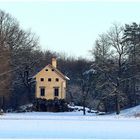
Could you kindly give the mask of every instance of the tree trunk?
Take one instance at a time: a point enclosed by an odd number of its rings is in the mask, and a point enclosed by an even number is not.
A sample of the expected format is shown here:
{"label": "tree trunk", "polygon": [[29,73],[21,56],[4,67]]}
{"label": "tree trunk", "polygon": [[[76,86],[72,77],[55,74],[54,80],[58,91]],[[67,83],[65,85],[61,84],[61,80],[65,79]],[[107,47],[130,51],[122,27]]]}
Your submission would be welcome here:
{"label": "tree trunk", "polygon": [[86,115],[86,112],[85,105],[83,105],[83,115]]}
{"label": "tree trunk", "polygon": [[86,107],[85,103],[86,99],[84,97],[83,102],[83,115],[86,115],[86,111],[85,107]]}
{"label": "tree trunk", "polygon": [[135,86],[136,88],[136,78],[133,78],[132,82],[133,81],[132,85],[133,83],[132,88],[133,86],[133,95],[134,99],[133,97],[134,101],[134,106],[138,105],[137,104],[136,91]]}
{"label": "tree trunk", "polygon": [[116,93],[116,113],[117,115],[120,114],[120,106],[118,97],[118,93]]}

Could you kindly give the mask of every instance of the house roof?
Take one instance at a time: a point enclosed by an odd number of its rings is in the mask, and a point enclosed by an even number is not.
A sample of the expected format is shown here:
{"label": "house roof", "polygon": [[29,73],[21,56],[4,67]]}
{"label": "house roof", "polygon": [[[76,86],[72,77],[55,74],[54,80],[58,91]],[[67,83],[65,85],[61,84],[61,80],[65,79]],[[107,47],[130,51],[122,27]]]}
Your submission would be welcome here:
{"label": "house roof", "polygon": [[54,69],[55,72],[64,79],[66,80],[70,80],[67,76],[62,73],[56,68],[50,64],[49,64],[46,66],[35,75],[32,77],[35,78],[37,74],[41,72],[41,71],[47,67],[49,67],[53,69]]}

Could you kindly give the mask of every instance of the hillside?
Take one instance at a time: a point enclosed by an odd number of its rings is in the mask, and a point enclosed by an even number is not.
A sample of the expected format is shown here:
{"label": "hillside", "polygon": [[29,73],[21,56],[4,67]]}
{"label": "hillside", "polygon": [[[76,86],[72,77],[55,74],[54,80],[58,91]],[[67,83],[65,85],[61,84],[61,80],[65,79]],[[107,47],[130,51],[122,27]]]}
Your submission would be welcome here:
{"label": "hillside", "polygon": [[139,115],[140,118],[140,105],[127,109],[123,110],[120,112],[121,117],[122,116],[129,117],[133,117],[134,116],[135,117]]}

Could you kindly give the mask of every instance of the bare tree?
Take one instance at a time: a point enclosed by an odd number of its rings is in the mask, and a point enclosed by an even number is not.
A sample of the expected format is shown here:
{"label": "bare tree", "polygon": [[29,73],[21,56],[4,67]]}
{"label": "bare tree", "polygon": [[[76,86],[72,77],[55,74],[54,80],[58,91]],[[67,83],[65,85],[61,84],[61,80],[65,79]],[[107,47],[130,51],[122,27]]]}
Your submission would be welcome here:
{"label": "bare tree", "polygon": [[115,82],[116,84],[115,83],[115,88],[114,93],[117,93],[115,94],[116,100],[116,113],[119,114],[120,112],[120,104],[119,97],[122,92],[123,92],[122,85],[122,79],[126,78],[123,76],[124,72],[123,66],[124,68],[126,58],[127,58],[126,56],[127,52],[125,44],[124,44],[122,39],[123,37],[124,30],[122,26],[115,24],[110,28],[110,30],[107,35],[110,47],[112,47],[113,51],[114,51],[114,55],[113,57],[115,58],[116,68],[117,71],[115,72],[117,73]]}
{"label": "bare tree", "polygon": [[[123,73],[124,75],[124,70],[123,68],[125,63],[126,57],[126,48],[124,44],[122,43],[123,29],[122,27],[115,24],[114,24],[112,28],[105,34],[101,35],[97,41],[96,40],[96,45],[94,50],[95,64],[94,62],[93,67],[96,71],[97,69],[97,75],[96,90],[98,90],[102,93],[100,96],[101,101],[103,101],[105,105],[106,104],[105,101],[110,98],[112,98],[116,107],[116,114],[119,114],[120,112],[120,103],[123,99],[122,80],[124,78]],[[100,43],[100,44],[98,43],[99,41]]]}
{"label": "bare tree", "polygon": [[8,49],[7,49],[4,47],[0,46],[0,67],[1,65],[0,70],[0,108],[5,109],[6,104],[10,97],[10,93],[9,93],[11,81],[9,80],[11,80],[11,76],[10,72],[11,70],[9,61],[10,59],[10,55]]}
{"label": "bare tree", "polygon": [[[23,77],[19,76],[23,73],[27,72],[27,68],[29,68],[33,67],[33,66],[36,61],[36,60],[31,57],[35,55],[33,55],[35,50],[39,47],[38,43],[38,39],[34,34],[29,31],[25,31],[20,28],[19,24],[16,19],[11,16],[11,15],[0,10],[0,51],[1,49],[0,56],[1,60],[0,65],[1,65],[0,74],[0,78],[10,75],[9,78],[10,76],[9,82],[5,82],[6,86],[8,86],[10,87],[5,89],[10,93],[14,90],[14,87],[18,86],[23,83],[25,77]],[[7,80],[4,77],[1,81],[2,83]],[[1,91],[2,94],[6,95],[5,93]],[[0,87],[2,88],[3,87],[4,89],[4,86]]]}

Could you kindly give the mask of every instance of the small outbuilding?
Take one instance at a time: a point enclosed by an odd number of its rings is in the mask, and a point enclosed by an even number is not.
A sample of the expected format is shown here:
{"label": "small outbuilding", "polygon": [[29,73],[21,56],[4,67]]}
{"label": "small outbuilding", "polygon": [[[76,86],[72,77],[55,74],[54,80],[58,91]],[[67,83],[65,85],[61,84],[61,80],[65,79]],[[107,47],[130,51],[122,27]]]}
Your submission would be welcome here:
{"label": "small outbuilding", "polygon": [[49,100],[47,99],[52,99],[52,100],[56,98],[61,99],[65,99],[66,97],[66,83],[68,79],[69,81],[69,78],[62,73],[57,69],[57,62],[56,58],[52,58],[52,64],[49,64],[45,67],[39,72],[34,76],[35,80],[36,80],[36,84],[35,97],[38,98],[45,99]]}

